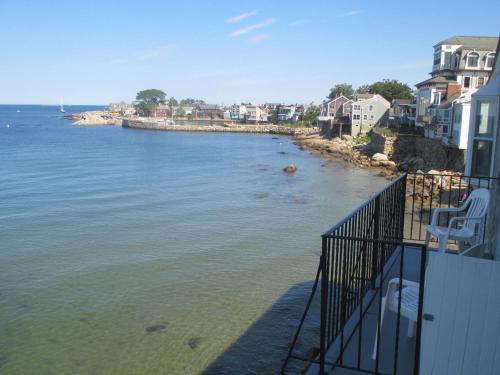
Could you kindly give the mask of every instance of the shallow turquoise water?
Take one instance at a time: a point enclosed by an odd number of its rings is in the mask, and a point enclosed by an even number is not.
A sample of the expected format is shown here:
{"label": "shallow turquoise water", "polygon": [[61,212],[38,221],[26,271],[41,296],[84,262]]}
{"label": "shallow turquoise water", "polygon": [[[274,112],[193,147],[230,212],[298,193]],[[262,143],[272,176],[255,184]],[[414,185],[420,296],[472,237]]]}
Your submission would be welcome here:
{"label": "shallow turquoise water", "polygon": [[[243,134],[179,133],[134,130],[115,127],[75,127],[62,118],[55,107],[0,105],[0,374],[257,374],[276,373],[295,328],[317,266],[321,234],[386,182],[366,171],[328,164],[297,149],[290,138]],[[297,163],[298,172],[291,177],[280,171],[289,162]],[[87,108],[72,107],[75,113]]]}

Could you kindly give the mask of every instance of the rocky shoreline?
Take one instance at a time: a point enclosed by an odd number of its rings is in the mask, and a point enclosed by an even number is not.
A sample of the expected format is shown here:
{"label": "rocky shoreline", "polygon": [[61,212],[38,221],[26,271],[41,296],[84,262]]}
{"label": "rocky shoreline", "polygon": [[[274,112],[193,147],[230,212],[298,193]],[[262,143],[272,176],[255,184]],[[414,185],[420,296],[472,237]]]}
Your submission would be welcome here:
{"label": "rocky shoreline", "polygon": [[356,144],[352,137],[344,135],[342,138],[337,137],[330,139],[325,138],[318,133],[314,134],[297,136],[295,142],[301,150],[306,150],[311,149],[311,155],[321,157],[331,162],[335,162],[344,161],[348,167],[371,168],[376,168],[380,170],[380,175],[389,179],[393,179],[401,173],[396,162],[389,160],[387,155],[380,153],[372,153],[369,145]]}
{"label": "rocky shoreline", "polygon": [[313,134],[304,134],[295,136],[295,142],[300,149],[305,150],[311,150],[311,155],[320,157],[330,162],[337,162],[344,161],[347,167],[372,168],[378,170],[380,176],[392,180],[404,172],[428,173],[432,175],[441,174],[453,176],[461,174],[459,172],[440,168],[432,163],[425,160],[418,156],[413,155],[409,150],[406,154],[399,150],[398,161],[391,158],[392,154],[386,154],[379,152],[381,147],[373,141],[367,144],[357,144],[351,136],[344,135],[342,138],[337,137],[333,138],[326,138],[319,133]]}
{"label": "rocky shoreline", "polygon": [[64,118],[74,121],[72,125],[82,125],[86,126],[101,125],[115,125],[122,126],[122,119],[120,115],[116,113],[107,111],[90,111],[77,114],[73,114],[64,116]]}

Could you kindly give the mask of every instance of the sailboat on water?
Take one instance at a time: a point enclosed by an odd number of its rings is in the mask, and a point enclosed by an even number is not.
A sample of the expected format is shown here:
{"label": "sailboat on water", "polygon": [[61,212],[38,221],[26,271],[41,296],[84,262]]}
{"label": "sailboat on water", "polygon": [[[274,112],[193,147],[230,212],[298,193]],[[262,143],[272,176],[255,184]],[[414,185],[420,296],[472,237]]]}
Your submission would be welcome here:
{"label": "sailboat on water", "polygon": [[66,112],[63,106],[63,99],[61,96],[60,105],[60,111],[61,113],[65,113]]}

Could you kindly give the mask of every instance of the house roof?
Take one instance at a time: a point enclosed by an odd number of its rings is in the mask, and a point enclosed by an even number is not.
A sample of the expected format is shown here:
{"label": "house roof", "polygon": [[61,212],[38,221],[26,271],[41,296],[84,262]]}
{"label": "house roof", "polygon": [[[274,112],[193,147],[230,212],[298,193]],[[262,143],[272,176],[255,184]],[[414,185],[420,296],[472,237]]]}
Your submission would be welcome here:
{"label": "house roof", "polygon": [[495,50],[499,39],[498,37],[482,36],[454,36],[437,43],[434,47],[444,44],[456,45],[460,45],[464,48],[482,49],[489,50]]}
{"label": "house roof", "polygon": [[417,87],[422,86],[427,84],[436,83],[457,83],[457,81],[451,78],[443,76],[437,76],[432,78],[431,78],[416,84]]}
{"label": "house roof", "polygon": [[323,103],[331,103],[341,98],[343,98],[347,101],[349,100],[348,98],[342,95],[338,96],[332,99],[327,100]]}
{"label": "house roof", "polygon": [[441,103],[439,107],[442,108],[446,108],[450,106],[451,106],[452,103],[461,96],[461,93],[459,92],[456,93],[448,97],[445,101],[441,102]]}
{"label": "house roof", "polygon": [[365,93],[359,93],[361,94],[357,94],[357,98],[358,102],[360,100],[370,99],[372,98],[377,94]]}

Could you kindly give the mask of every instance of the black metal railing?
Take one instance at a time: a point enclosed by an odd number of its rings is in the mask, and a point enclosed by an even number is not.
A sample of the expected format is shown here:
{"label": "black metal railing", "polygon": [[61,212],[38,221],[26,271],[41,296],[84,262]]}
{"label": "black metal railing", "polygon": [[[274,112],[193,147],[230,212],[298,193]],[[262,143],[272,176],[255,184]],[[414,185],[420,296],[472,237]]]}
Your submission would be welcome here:
{"label": "black metal railing", "polygon": [[[328,333],[328,320],[335,320],[339,326],[335,336],[325,336],[324,350],[320,350],[318,365],[318,374],[324,374],[336,368],[342,368],[363,373],[382,375],[411,374],[418,375],[419,365],[423,299],[427,250],[424,244],[406,243],[390,240],[381,240],[346,237],[337,237],[336,241],[341,242],[348,250],[352,245],[369,248],[366,258],[374,257],[381,260],[373,288],[371,288],[371,267],[361,267],[353,279],[365,282],[365,287],[352,289],[348,282],[342,281],[334,286],[338,291],[339,298],[332,303],[330,296],[323,296],[328,302],[340,307],[330,312],[326,311],[324,326]],[[403,288],[399,287],[396,293],[398,300],[396,311],[392,310],[393,320],[388,330],[389,311],[385,312],[385,323],[383,327],[382,299],[386,296],[388,283],[392,279],[398,280],[398,285],[403,285],[407,281],[411,281],[419,285],[416,299],[417,317],[415,333],[415,341],[404,340],[403,326],[409,324],[408,320],[402,320],[401,307]],[[351,300],[356,302],[355,308],[351,308]],[[372,358],[372,350],[375,350],[376,356]]]}
{"label": "black metal railing", "polygon": [[[334,368],[344,368],[372,374],[418,374],[420,343],[421,312],[424,288],[425,264],[427,249],[424,243],[426,226],[430,223],[432,210],[439,207],[455,207],[460,206],[474,188],[481,187],[491,189],[496,182],[497,178],[475,178],[467,176],[426,173],[413,173],[400,176],[328,231],[322,235],[322,252],[312,292],[282,368],[283,375],[290,359],[306,361],[317,367],[318,373],[322,375]],[[402,280],[410,279],[419,284],[417,333],[412,349],[405,348],[404,352],[413,354],[403,361],[399,359],[400,347],[401,305],[398,306],[397,319],[393,336],[394,345],[388,351],[387,337],[378,329],[376,360],[371,361],[371,353],[366,352],[367,341],[375,341],[375,327],[380,327],[382,299],[390,277]],[[319,346],[312,352],[320,354],[315,358],[309,358],[294,351],[303,323],[310,312],[316,290],[320,291],[320,319]],[[366,315],[369,309],[372,329],[367,328]],[[405,261],[409,253],[413,253],[411,262]],[[399,302],[403,288],[399,288]],[[442,221],[450,219],[443,214]]]}
{"label": "black metal railing", "polygon": [[[433,209],[442,208],[458,207],[464,202],[471,191],[479,187],[490,189],[497,183],[498,178],[494,177],[475,177],[456,174],[422,173],[409,173],[407,176],[407,194],[405,218],[405,226],[404,239],[411,241],[425,241],[426,228],[431,222]],[[440,216],[440,225],[446,226],[453,214],[447,213]]]}
{"label": "black metal railing", "polygon": [[[340,333],[340,341],[344,342],[343,331],[344,324],[359,304],[361,299],[367,291],[376,287],[376,280],[387,260],[395,252],[396,246],[381,245],[380,241],[391,241],[400,243],[403,239],[406,187],[406,175],[402,175],[354,211],[342,221],[322,235],[322,252],[318,271],[311,296],[308,302],[303,316],[282,369],[283,374],[290,358],[305,359],[295,354],[293,350],[320,279],[321,290],[320,339],[320,362],[324,372],[325,354],[327,349]],[[366,241],[355,241],[362,238]]]}

